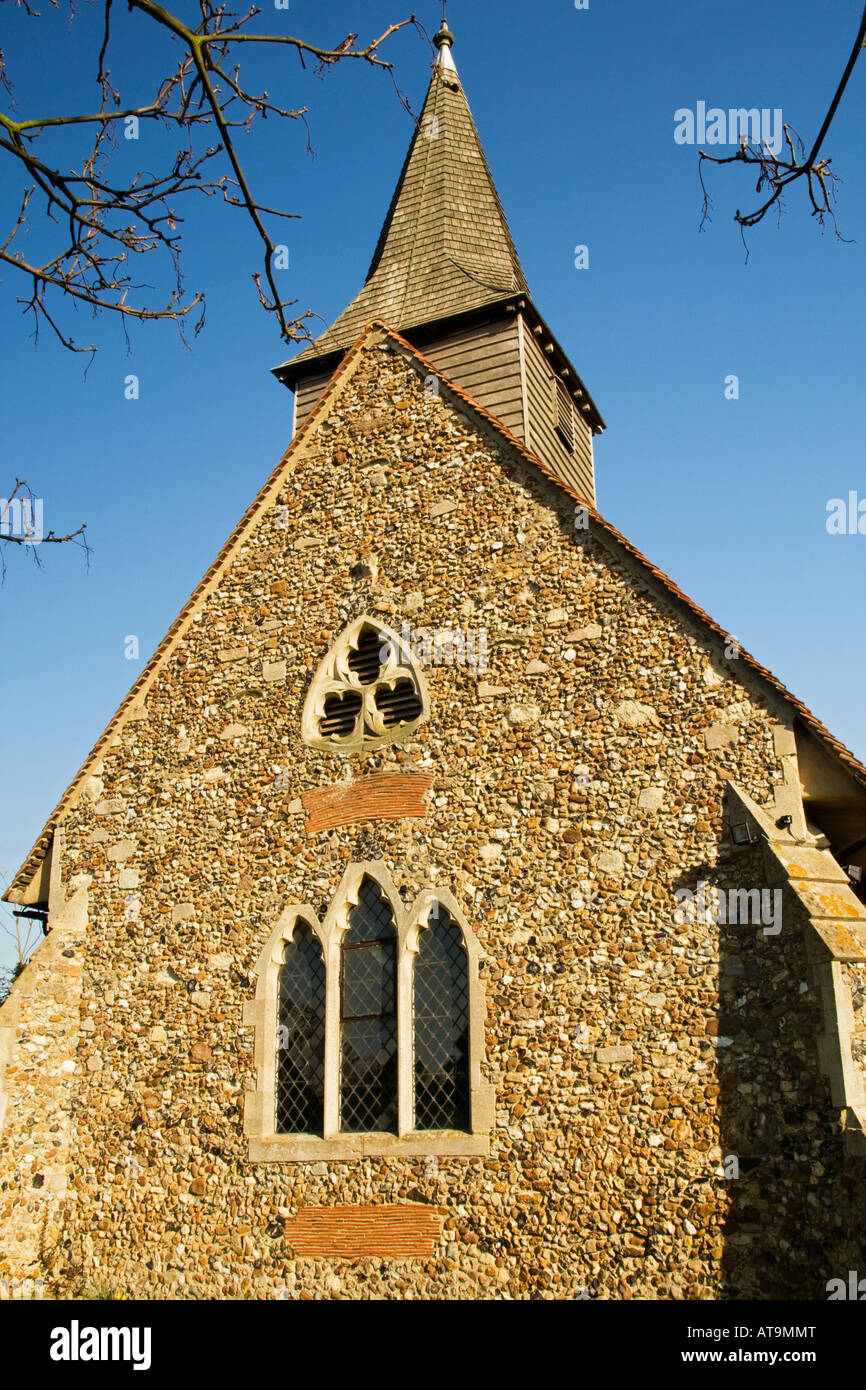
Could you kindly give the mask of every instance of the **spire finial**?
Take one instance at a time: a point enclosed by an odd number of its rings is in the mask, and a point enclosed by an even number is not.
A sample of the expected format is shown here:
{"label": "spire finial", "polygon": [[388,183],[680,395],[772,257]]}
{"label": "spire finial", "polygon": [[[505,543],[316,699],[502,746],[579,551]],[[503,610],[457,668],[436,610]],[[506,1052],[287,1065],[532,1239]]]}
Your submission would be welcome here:
{"label": "spire finial", "polygon": [[441,29],[433,36],[433,42],[438,51],[438,55],[436,65],[440,71],[445,71],[456,74],[456,68],[451,52],[454,39],[454,35],[447,26],[446,11],[447,0],[443,0],[443,15]]}

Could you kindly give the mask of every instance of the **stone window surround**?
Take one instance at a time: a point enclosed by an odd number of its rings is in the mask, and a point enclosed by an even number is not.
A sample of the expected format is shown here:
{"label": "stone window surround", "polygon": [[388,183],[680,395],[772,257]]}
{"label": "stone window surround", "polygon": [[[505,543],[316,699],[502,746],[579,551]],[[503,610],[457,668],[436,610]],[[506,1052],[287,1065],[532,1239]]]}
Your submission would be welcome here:
{"label": "stone window surround", "polygon": [[[484,1055],[485,999],[478,966],[485,954],[454,897],[447,888],[424,888],[406,910],[383,860],[349,864],[322,923],[310,905],[292,903],[284,909],[254,969],[258,979],[255,1000],[244,1004],[244,1023],[255,1027],[256,1088],[246,1095],[244,1123],[251,1162],[342,1160],[371,1156],[487,1156],[493,1117],[493,1088],[480,1079]],[[392,908],[398,939],[397,997],[398,1041],[398,1134],[339,1132],[340,951],[350,909],[357,905],[363,878],[374,880]],[[468,957],[471,1131],[413,1131],[412,999],[413,963],[429,907],[438,901],[459,925]],[[308,925],[322,946],[326,970],[324,1136],[278,1134],[275,1129],[276,1093],[278,978],[285,946],[300,919]]]}
{"label": "stone window surround", "polygon": [[[430,702],[425,680],[407,643],[394,631],[377,618],[364,614],[355,619],[341,631],[318,666],[304,702],[301,720],[301,733],[303,741],[310,746],[329,750],[356,753],[386,746],[408,737],[430,716]],[[411,679],[423,707],[417,719],[389,729],[382,726],[375,736],[363,735],[363,725],[368,702],[379,683],[397,679]],[[365,627],[374,628],[391,647],[391,657],[383,666],[376,682],[366,687],[355,680],[347,665],[349,651]],[[356,689],[364,701],[357,727],[362,731],[342,740],[321,736],[319,726],[326,695],[343,692]]]}

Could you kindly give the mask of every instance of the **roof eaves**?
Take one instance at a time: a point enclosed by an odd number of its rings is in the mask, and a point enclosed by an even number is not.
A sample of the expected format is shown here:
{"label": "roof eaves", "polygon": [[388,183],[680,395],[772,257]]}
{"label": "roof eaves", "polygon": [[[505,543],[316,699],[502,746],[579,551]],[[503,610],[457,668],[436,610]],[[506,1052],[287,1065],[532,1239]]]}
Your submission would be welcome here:
{"label": "roof eaves", "polygon": [[[434,332],[439,329],[445,334],[458,325],[511,306],[527,315],[533,325],[541,328],[543,337],[553,346],[552,356],[560,372],[566,371],[569,380],[581,393],[590,411],[583,412],[595,433],[604,431],[606,424],[584,382],[527,291],[513,290],[484,304],[438,319],[424,319],[409,325],[400,325],[398,332],[405,337],[423,330]],[[271,370],[278,380],[289,389],[294,389],[300,376],[309,370],[324,375],[332,364],[336,365],[342,354],[349,349],[346,343],[342,346],[329,346],[320,356],[308,349]]]}
{"label": "roof eaves", "polygon": [[[500,310],[504,311],[510,305],[517,307],[521,300],[528,300],[528,296],[522,291],[511,291],[485,304],[473,306],[440,319],[431,320],[426,318],[409,325],[401,325],[399,332],[405,335],[428,329],[432,331],[439,329],[446,333],[459,326],[476,318],[481,319]],[[297,377],[314,368],[317,375],[326,371],[330,365],[336,366],[342,356],[352,345],[348,342],[342,345],[330,346],[319,356],[312,354],[307,357],[307,351],[270,370],[282,383],[291,389],[296,385]]]}

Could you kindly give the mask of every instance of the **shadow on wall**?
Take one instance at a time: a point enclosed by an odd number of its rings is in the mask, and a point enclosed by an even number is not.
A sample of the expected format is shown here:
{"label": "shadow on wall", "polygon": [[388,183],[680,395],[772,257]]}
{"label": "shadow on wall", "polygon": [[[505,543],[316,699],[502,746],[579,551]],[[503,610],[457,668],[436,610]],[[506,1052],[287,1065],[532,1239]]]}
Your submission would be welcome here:
{"label": "shadow on wall", "polygon": [[707,1022],[706,1059],[715,1061],[721,1134],[716,1179],[725,1189],[729,1204],[724,1226],[720,1298],[825,1300],[829,1279],[847,1279],[851,1269],[866,1275],[866,1211],[862,1198],[866,1159],[846,1153],[839,1108],[833,1103],[829,1080],[820,1067],[818,1042],[823,1029],[821,1006],[808,963],[804,933],[812,930],[799,902],[789,890],[769,888],[747,900],[742,890],[768,884],[763,850],[758,844],[712,869],[705,865],[690,874],[689,889],[702,880],[720,889],[708,908],[717,920],[719,973],[719,1015]]}

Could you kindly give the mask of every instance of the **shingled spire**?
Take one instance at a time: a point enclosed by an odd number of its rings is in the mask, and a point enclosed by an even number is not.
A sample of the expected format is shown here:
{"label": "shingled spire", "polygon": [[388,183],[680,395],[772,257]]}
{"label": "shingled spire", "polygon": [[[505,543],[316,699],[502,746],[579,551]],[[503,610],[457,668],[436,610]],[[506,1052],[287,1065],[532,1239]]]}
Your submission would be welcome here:
{"label": "shingled spire", "polygon": [[452,34],[444,27],[434,38],[439,51],[425,104],[362,289],[329,329],[301,356],[309,358],[352,343],[370,320],[378,317],[400,330],[500,301],[528,288],[451,53]]}
{"label": "shingled spire", "polygon": [[305,418],[343,354],[374,318],[400,331],[437,366],[488,409],[591,502],[595,502],[591,436],[604,424],[575,370],[531,302],[527,283],[452,55],[453,36],[444,21],[434,40],[437,52],[426,100],[362,289],[320,338],[274,372],[285,384],[296,389],[296,421]]}

